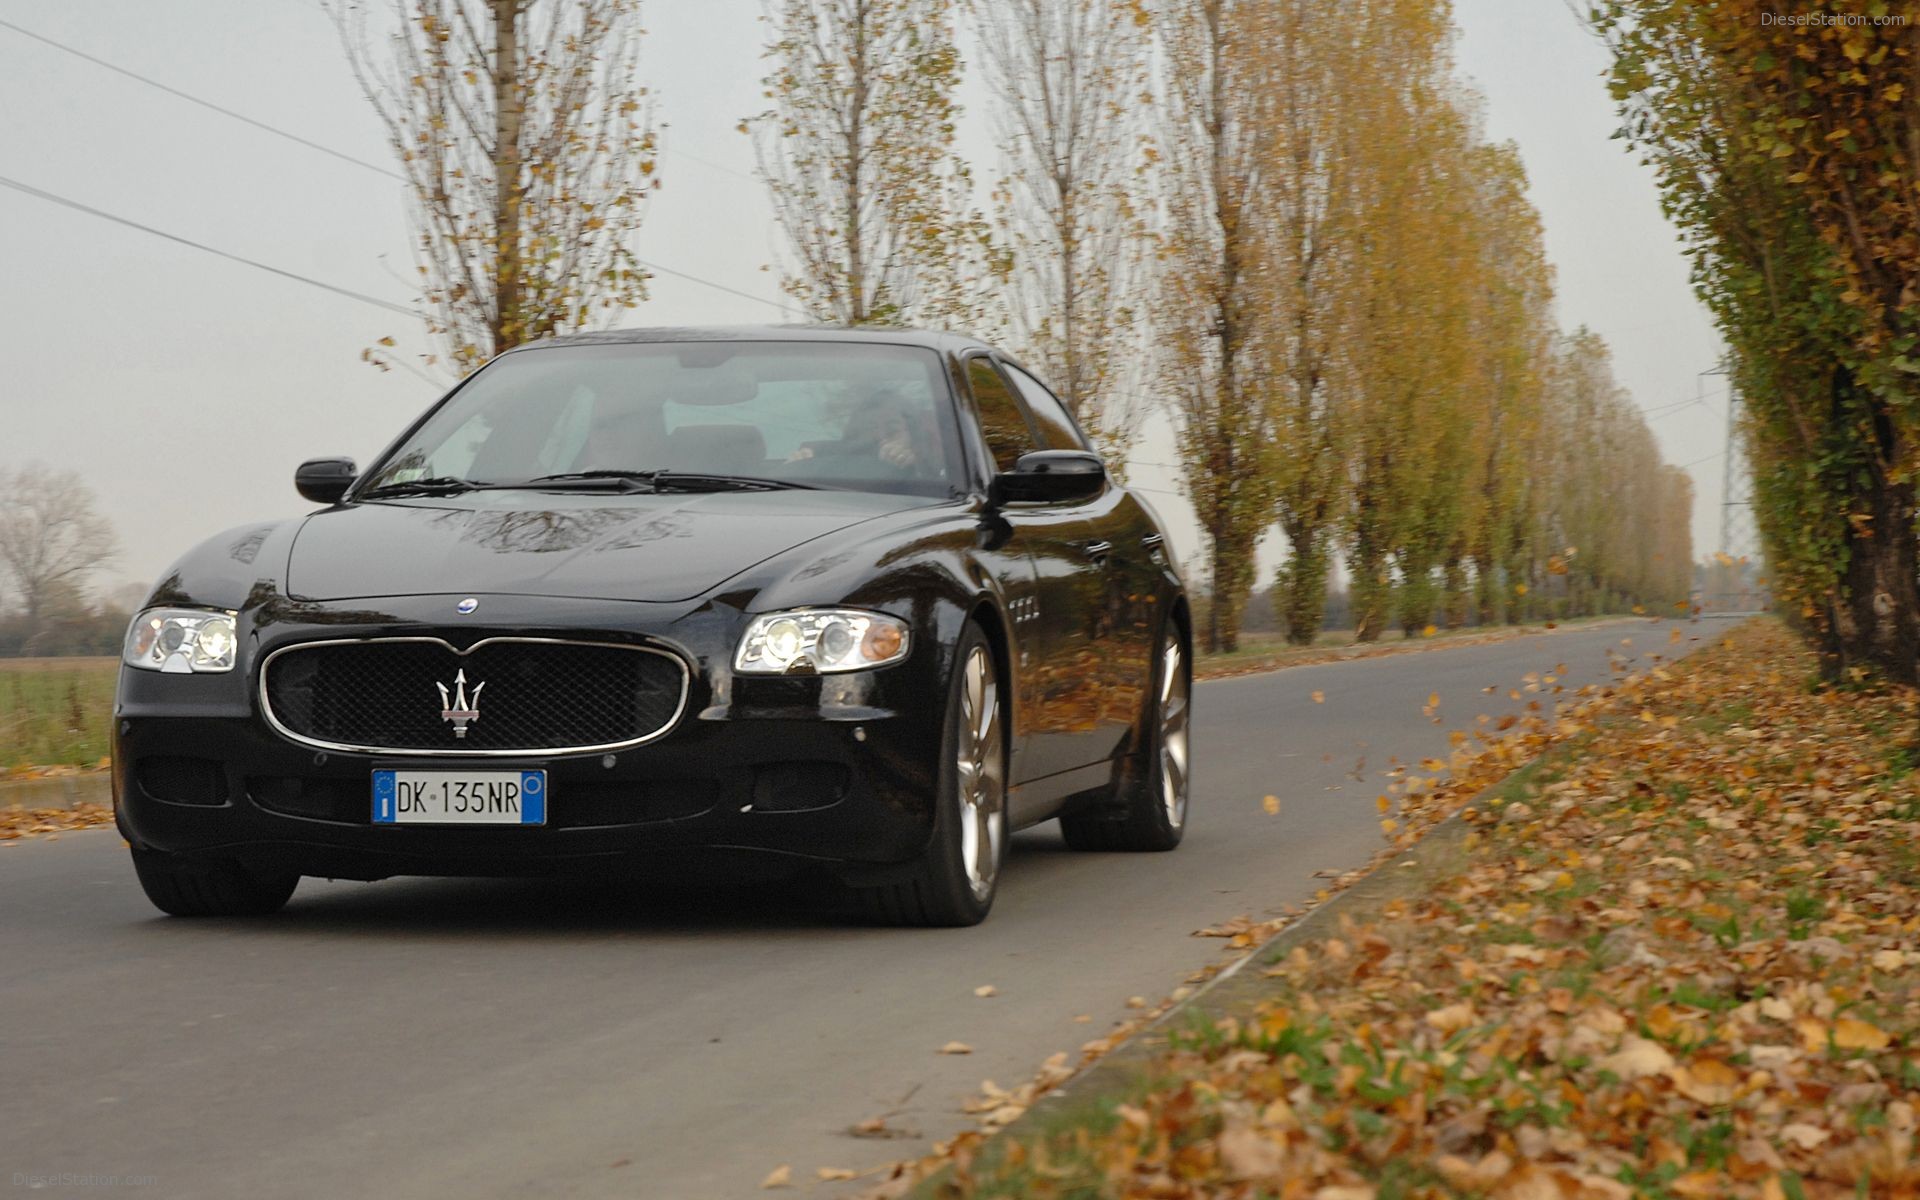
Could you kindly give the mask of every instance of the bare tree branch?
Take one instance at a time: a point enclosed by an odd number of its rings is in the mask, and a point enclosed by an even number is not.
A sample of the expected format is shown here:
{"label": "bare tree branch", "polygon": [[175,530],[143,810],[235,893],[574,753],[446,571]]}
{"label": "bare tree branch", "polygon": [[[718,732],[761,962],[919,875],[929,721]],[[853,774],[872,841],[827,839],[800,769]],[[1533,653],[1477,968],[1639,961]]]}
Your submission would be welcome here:
{"label": "bare tree branch", "polygon": [[31,624],[37,628],[61,595],[82,592],[90,574],[117,556],[117,542],[110,523],[96,511],[93,492],[77,472],[56,470],[35,463],[10,472],[0,471],[0,563],[10,576]]}
{"label": "bare tree branch", "polygon": [[[608,320],[645,297],[645,275],[630,246],[656,178],[656,139],[638,69],[641,33],[638,0],[323,0],[339,32],[353,72],[381,120],[409,182],[424,317],[462,374],[518,343]],[[369,30],[368,8],[378,9],[386,36],[377,39]]]}

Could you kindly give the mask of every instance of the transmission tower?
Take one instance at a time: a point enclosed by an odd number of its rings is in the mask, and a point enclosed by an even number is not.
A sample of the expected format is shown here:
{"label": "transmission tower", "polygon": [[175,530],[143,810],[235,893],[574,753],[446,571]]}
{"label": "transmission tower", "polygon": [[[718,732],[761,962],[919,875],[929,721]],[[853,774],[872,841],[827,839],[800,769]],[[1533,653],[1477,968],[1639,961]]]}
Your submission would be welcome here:
{"label": "transmission tower", "polygon": [[1727,415],[1723,469],[1722,515],[1719,550],[1722,555],[1737,562],[1744,560],[1757,563],[1759,559],[1757,528],[1752,507],[1752,478],[1746,452],[1745,439],[1738,416],[1740,397],[1730,380],[1727,398]]}
{"label": "transmission tower", "polygon": [[1728,373],[1727,415],[1723,465],[1723,483],[1719,552],[1708,570],[1711,583],[1702,598],[1705,610],[1725,615],[1763,612],[1771,607],[1752,502],[1752,477],[1745,436],[1739,417],[1741,397],[1724,360],[1714,373]]}

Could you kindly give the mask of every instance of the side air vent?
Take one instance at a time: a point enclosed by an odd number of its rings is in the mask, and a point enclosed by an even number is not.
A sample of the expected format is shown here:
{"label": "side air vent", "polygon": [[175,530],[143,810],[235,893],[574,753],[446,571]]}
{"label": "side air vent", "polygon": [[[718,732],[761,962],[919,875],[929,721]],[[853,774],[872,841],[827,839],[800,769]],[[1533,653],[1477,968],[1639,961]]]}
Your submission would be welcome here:
{"label": "side air vent", "polygon": [[139,760],[136,767],[136,776],[140,787],[148,796],[172,804],[213,807],[224,805],[227,800],[227,784],[225,767],[220,761],[196,757],[172,756],[149,756]]}

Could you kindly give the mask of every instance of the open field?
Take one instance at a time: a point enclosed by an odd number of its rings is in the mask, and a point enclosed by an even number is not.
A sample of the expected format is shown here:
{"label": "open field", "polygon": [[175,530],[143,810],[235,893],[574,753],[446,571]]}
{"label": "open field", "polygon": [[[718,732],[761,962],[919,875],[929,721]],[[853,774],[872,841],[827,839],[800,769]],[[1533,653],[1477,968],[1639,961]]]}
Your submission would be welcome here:
{"label": "open field", "polygon": [[111,714],[118,661],[112,657],[0,659],[0,771],[12,773],[35,767],[96,765],[108,755]]}

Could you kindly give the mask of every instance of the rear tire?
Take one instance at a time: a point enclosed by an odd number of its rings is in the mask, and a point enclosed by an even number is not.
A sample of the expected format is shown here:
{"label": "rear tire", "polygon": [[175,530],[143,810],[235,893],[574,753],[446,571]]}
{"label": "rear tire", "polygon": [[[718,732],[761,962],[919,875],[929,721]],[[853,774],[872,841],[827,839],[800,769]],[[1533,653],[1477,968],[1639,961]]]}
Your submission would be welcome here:
{"label": "rear tire", "polygon": [[1179,626],[1170,625],[1164,634],[1142,723],[1148,732],[1139,759],[1114,804],[1060,817],[1065,844],[1077,851],[1164,852],[1178,847],[1184,835],[1188,807],[1190,752],[1191,655]]}
{"label": "rear tire", "polygon": [[879,923],[902,926],[957,927],[976,925],[991,911],[1007,843],[1005,708],[991,646],[978,626],[968,623],[956,648],[943,734],[933,835],[922,855],[902,877],[887,883],[855,889],[862,912]]}
{"label": "rear tire", "polygon": [[158,851],[135,849],[131,851],[135,871],[146,896],[160,910],[172,916],[259,916],[274,913],[284,906],[299,883],[299,875],[279,872],[255,873],[236,863],[194,860]]}

